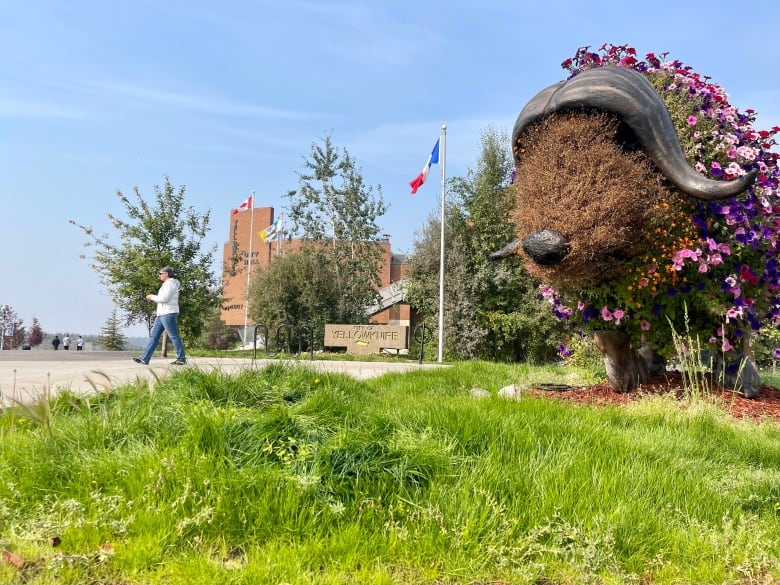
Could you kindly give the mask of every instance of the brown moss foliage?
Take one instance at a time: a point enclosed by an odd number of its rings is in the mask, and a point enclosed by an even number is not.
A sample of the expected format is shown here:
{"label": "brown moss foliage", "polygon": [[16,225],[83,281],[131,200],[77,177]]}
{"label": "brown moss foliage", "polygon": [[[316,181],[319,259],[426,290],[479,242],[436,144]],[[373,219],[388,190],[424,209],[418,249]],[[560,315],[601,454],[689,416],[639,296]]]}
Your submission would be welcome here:
{"label": "brown moss foliage", "polygon": [[620,123],[609,114],[577,112],[550,116],[527,131],[514,146],[518,158],[517,173],[516,230],[521,240],[537,230],[552,229],[564,235],[572,247],[563,262],[555,267],[542,267],[525,258],[526,268],[533,277],[560,288],[581,289],[609,279],[619,273],[627,260],[636,255],[649,227],[663,220],[654,209],[664,209],[658,204],[671,196],[664,186],[662,177],[642,151],[623,147],[619,141]]}

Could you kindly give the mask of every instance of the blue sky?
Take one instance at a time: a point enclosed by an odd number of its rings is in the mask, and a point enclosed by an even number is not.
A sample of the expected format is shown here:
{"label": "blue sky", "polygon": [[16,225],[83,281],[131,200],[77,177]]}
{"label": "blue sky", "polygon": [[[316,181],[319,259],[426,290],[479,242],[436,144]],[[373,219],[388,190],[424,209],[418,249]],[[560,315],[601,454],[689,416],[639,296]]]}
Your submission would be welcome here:
{"label": "blue sky", "polygon": [[[252,1],[212,2],[189,0],[108,2],[59,0],[0,1],[0,52],[0,184],[2,249],[0,253],[0,304],[10,304],[28,325],[37,316],[46,332],[98,333],[112,311],[111,299],[83,258],[84,235],[68,223],[70,218],[109,234],[107,214],[123,212],[115,190],[130,194],[136,185],[147,199],[166,176],[187,188],[187,203],[201,211],[212,210],[212,230],[204,246],[227,242],[230,210],[255,190],[257,206],[272,206],[282,213],[311,144],[329,133],[337,147],[347,149],[362,169],[365,183],[380,187],[390,209],[380,222],[397,252],[408,253],[427,216],[436,212],[440,195],[437,166],[416,196],[410,196],[408,182],[420,171],[443,126],[447,124],[447,176],[463,175],[476,164],[481,133],[489,127],[509,132],[521,108],[536,92],[566,77],[559,64],[581,45],[630,44],[641,54],[667,51],[725,88],[734,106],[758,111],[757,129],[780,125],[780,47],[773,35],[780,18],[780,3],[772,0],[742,4],[721,1],[628,3],[439,1]],[[145,334],[142,327],[126,330],[127,335]]]}

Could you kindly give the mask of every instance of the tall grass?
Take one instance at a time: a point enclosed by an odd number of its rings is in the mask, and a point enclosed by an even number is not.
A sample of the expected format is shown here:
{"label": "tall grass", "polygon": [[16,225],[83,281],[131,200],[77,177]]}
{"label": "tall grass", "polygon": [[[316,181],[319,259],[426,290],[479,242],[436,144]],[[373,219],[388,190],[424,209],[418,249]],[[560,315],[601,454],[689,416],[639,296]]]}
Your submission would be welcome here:
{"label": "tall grass", "polygon": [[[0,416],[0,547],[7,552],[0,564],[0,582],[38,584],[114,583],[131,584],[293,583],[298,584],[489,583],[768,583],[780,576],[780,428],[772,423],[736,422],[707,402],[653,398],[628,407],[585,407],[528,397],[510,401],[495,396],[502,385],[573,381],[571,370],[476,363],[357,381],[342,375],[320,374],[288,362],[230,377],[219,372],[179,371],[149,387],[136,384],[85,397],[65,395],[52,402],[48,424],[13,410]],[[491,391],[492,398],[476,400],[469,391],[477,386]]]}
{"label": "tall grass", "polygon": [[667,317],[672,335],[672,339],[678,366],[682,376],[684,394],[689,399],[701,399],[711,394],[712,389],[709,374],[713,364],[705,364],[702,357],[705,353],[705,348],[698,336],[692,336],[690,332],[687,304],[684,304],[684,331],[681,333],[677,331],[669,317]]}

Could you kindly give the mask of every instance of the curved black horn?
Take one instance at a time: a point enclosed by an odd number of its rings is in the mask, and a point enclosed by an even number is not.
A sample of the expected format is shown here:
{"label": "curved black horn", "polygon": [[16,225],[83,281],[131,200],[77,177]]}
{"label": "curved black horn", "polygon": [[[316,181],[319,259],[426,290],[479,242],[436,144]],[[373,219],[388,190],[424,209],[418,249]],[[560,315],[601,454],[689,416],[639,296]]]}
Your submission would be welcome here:
{"label": "curved black horn", "polygon": [[504,259],[514,254],[517,248],[520,247],[521,243],[520,239],[516,239],[511,242],[499,250],[494,252],[489,255],[489,259],[494,260]]}
{"label": "curved black horn", "polygon": [[652,85],[643,74],[628,68],[609,66],[587,70],[568,80],[548,87],[530,100],[520,113],[513,130],[513,145],[517,144],[518,139],[526,128],[551,113],[583,108],[601,110],[615,115],[632,129],[647,153],[661,171],[675,186],[688,195],[705,200],[717,200],[734,196],[746,190],[754,181],[758,173],[757,168],[734,181],[716,181],[704,177],[689,166],[681,147],[674,125],[662,100]]}

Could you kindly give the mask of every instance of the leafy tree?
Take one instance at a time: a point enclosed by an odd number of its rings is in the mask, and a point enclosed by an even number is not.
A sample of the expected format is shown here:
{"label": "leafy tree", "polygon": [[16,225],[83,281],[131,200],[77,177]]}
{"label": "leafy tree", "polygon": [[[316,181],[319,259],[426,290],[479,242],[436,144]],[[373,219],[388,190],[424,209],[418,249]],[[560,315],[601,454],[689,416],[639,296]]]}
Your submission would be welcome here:
{"label": "leafy tree", "polygon": [[303,325],[313,327],[315,346],[320,347],[324,336],[324,324],[339,321],[338,308],[340,291],[333,271],[323,270],[316,250],[311,247],[307,247],[301,250],[276,258],[266,269],[257,273],[253,279],[250,289],[250,315],[255,323],[265,324],[269,329],[269,333],[272,337],[283,322],[297,329]]}
{"label": "leafy tree", "polygon": [[28,342],[31,347],[36,347],[40,346],[44,338],[44,334],[37,318],[33,317],[32,323],[29,334],[28,338]]}
{"label": "leafy tree", "polygon": [[322,270],[331,272],[337,286],[338,296],[333,317],[336,321],[346,323],[362,323],[367,319],[365,308],[377,300],[377,291],[381,283],[379,270],[382,251],[377,243],[387,238],[380,230],[376,220],[385,213],[387,207],[382,199],[380,186],[376,197],[373,187],[365,185],[359,168],[346,150],[338,151],[328,135],[318,144],[313,142],[309,159],[304,159],[304,171],[299,173],[299,189],[287,192],[290,200],[289,217],[293,225],[291,232],[314,244],[308,252],[316,257]]}
{"label": "leafy tree", "polygon": [[[485,333],[477,326],[475,306],[469,292],[465,244],[462,238],[462,231],[452,228],[457,219],[451,204],[445,217],[444,352],[449,356],[459,359],[468,359],[474,357]],[[407,300],[425,317],[426,325],[438,332],[440,249],[440,218],[431,214],[419,238],[415,241],[414,252],[410,257],[407,273]],[[428,346],[430,352],[439,345],[433,340]]]}
{"label": "leafy tree", "polygon": [[209,231],[210,211],[201,214],[184,204],[185,186],[174,187],[166,176],[164,186],[154,186],[154,201],[151,205],[141,195],[139,189],[135,188],[136,202],[132,201],[120,191],[116,193],[125,208],[127,220],[111,214],[107,215],[116,232],[116,240],[106,235],[97,235],[92,228],[70,221],[89,237],[84,246],[93,248],[92,267],[97,271],[115,303],[124,313],[123,324],[145,323],[149,331],[154,321],[154,308],[145,298],[146,294],[157,291],[159,287],[158,271],[161,266],[171,265],[181,283],[179,328],[186,339],[193,340],[198,338],[203,327],[205,317],[213,307],[218,306],[220,291],[211,268],[217,245],[206,251],[202,250],[202,240]]}
{"label": "leafy tree", "polygon": [[25,335],[25,329],[23,326],[23,321],[13,309],[10,305],[0,305],[0,350],[5,349],[11,349],[19,346],[23,342]]}
{"label": "leafy tree", "polygon": [[107,320],[104,326],[101,330],[101,334],[98,339],[101,346],[108,351],[122,351],[126,349],[127,343],[126,337],[122,334],[116,308]]}
{"label": "leafy tree", "polygon": [[207,317],[203,332],[200,339],[200,345],[207,349],[224,350],[230,347],[241,339],[236,329],[229,326],[221,319],[219,307],[214,307],[210,315]]}

